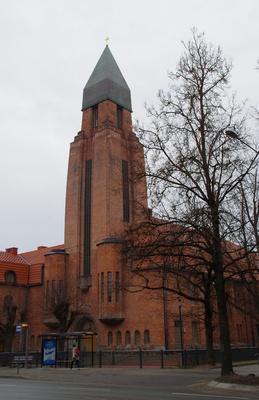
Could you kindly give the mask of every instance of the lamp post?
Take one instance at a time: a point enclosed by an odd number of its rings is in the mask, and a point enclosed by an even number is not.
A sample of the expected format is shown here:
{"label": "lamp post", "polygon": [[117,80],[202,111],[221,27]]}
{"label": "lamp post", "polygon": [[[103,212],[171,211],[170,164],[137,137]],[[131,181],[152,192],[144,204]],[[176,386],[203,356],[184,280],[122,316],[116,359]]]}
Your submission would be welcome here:
{"label": "lamp post", "polygon": [[251,146],[240,138],[236,132],[232,130],[226,130],[225,133],[228,137],[232,138],[232,139],[240,141],[240,142],[252,150],[258,155],[259,153],[259,151],[258,151]]}
{"label": "lamp post", "polygon": [[183,336],[182,323],[182,319],[181,304],[181,299],[178,299],[179,314],[180,330],[180,340],[181,350],[183,350]]}
{"label": "lamp post", "polygon": [[22,328],[25,328],[26,329],[25,346],[25,368],[28,368],[28,337],[29,339],[28,323],[22,323]]}
{"label": "lamp post", "polygon": [[[259,151],[255,149],[247,143],[241,139],[240,138],[236,132],[232,130],[226,130],[225,133],[226,135],[235,140],[238,140],[243,144],[249,148],[256,153],[256,157],[258,156],[259,152]],[[246,332],[246,336],[247,346],[249,346],[248,333],[247,319],[247,315],[245,305],[243,309],[244,310],[245,328]],[[253,323],[252,316],[250,316],[251,333],[252,337],[252,344],[254,347],[254,342]],[[250,302],[249,303],[250,305]]]}
{"label": "lamp post", "polygon": [[184,347],[183,338],[182,319],[182,312],[181,299],[178,299],[179,316],[180,330],[180,342],[181,346],[182,360],[182,365],[185,369],[186,363]]}

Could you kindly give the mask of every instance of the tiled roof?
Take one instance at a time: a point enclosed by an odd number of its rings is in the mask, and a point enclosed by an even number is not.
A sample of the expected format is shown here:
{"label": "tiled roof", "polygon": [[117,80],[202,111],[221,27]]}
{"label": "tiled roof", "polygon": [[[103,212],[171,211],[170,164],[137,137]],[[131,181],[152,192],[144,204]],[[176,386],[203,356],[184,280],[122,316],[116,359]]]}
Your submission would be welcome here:
{"label": "tiled roof", "polygon": [[6,252],[0,251],[0,262],[12,263],[19,264],[29,264],[19,255],[14,255],[10,253]]}
{"label": "tiled roof", "polygon": [[21,253],[20,255],[31,265],[43,264],[45,260],[44,259],[45,254],[49,253],[51,250],[56,249],[63,249],[64,247],[63,243],[62,245],[58,245],[49,247],[46,247],[42,246],[35,250],[29,252]]}
{"label": "tiled roof", "polygon": [[6,271],[13,271],[16,275],[16,283],[23,285],[34,284],[38,284],[42,283],[42,265],[45,262],[44,255],[50,252],[55,249],[63,249],[65,245],[59,245],[55,246],[47,247],[41,246],[36,250],[19,254],[17,255],[7,252],[0,251],[0,282],[5,282],[5,275]]}

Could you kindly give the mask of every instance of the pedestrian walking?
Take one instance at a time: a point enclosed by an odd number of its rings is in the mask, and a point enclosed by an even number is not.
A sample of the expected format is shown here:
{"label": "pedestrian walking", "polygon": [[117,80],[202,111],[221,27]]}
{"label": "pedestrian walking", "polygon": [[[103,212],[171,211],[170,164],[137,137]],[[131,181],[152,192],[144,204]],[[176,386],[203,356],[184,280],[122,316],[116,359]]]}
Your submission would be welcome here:
{"label": "pedestrian walking", "polygon": [[75,347],[75,345],[74,343],[72,350],[72,358],[70,368],[70,370],[72,370],[74,362],[74,360],[77,366],[78,370],[80,370],[79,361],[80,352],[78,348]]}

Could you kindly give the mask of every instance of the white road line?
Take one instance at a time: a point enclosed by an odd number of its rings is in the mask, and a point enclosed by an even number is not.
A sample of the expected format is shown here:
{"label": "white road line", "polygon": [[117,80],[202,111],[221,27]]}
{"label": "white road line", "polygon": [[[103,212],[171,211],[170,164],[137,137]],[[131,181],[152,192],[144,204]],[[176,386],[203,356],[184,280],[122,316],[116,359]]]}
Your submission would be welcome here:
{"label": "white road line", "polygon": [[214,398],[221,399],[225,398],[229,399],[242,400],[249,400],[249,398],[245,397],[226,396],[218,395],[212,395],[208,394],[208,395],[203,394],[191,393],[179,393],[173,392],[172,395],[184,396],[201,397]]}
{"label": "white road line", "polygon": [[[82,390],[87,391],[85,390],[89,391],[87,390],[94,391],[109,391],[112,389],[106,388],[93,388],[86,386],[80,387],[76,386],[72,389],[75,390]],[[66,386],[63,386],[59,387],[59,389],[64,389],[65,387]]]}
{"label": "white road line", "polygon": [[13,387],[17,386],[17,384],[0,384],[0,387],[4,386]]}

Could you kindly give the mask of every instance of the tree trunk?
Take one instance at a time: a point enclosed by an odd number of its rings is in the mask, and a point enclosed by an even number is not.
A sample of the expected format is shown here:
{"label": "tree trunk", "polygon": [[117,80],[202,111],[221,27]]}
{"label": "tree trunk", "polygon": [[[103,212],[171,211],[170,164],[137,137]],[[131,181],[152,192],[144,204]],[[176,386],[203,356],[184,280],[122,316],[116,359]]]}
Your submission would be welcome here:
{"label": "tree trunk", "polygon": [[210,365],[215,365],[215,361],[213,347],[213,330],[214,332],[212,321],[212,313],[211,302],[206,300],[205,305],[205,325],[206,339],[206,343],[207,363]]}
{"label": "tree trunk", "polygon": [[222,247],[220,233],[219,214],[218,205],[214,204],[211,208],[212,219],[213,223],[213,234],[214,238],[213,249],[213,268],[215,275],[215,284],[217,300],[220,337],[221,359],[221,376],[233,374],[232,357],[231,350],[230,337],[226,298],[225,287],[224,272],[222,252]]}
{"label": "tree trunk", "polygon": [[226,300],[225,285],[222,271],[218,271],[215,275],[216,275],[216,281],[215,285],[216,285],[217,298],[218,312],[218,316],[220,332],[221,361],[221,376],[233,374],[232,357],[230,339],[229,325],[227,309]]}

